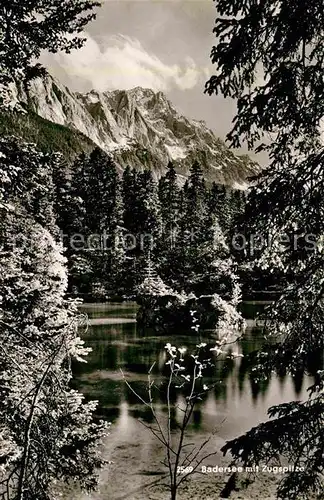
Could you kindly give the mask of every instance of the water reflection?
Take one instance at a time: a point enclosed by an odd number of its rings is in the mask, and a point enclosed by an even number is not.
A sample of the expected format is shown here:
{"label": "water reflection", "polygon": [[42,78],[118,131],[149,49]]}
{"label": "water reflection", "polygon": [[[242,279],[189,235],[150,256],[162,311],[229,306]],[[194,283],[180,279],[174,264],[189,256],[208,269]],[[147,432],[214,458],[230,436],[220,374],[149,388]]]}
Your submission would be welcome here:
{"label": "water reflection", "polygon": [[[135,322],[130,322],[135,316],[137,307],[133,304],[111,305],[93,305],[85,309],[91,319],[110,318],[109,324],[92,323],[84,337],[88,345],[93,349],[86,364],[76,363],[73,368],[75,376],[74,383],[88,398],[99,400],[99,413],[113,422],[118,420],[118,426],[124,428],[131,425],[130,417],[140,418],[149,424],[152,419],[151,411],[141,403],[124,382],[121,371],[137,393],[146,399],[147,373],[154,363],[152,374],[155,381],[154,399],[157,403],[161,414],[166,413],[166,386],[168,370],[165,366],[166,354],[164,348],[167,341],[178,347],[186,346],[190,352],[202,341],[207,343],[206,356],[212,357],[209,348],[214,346],[215,337],[209,331],[195,336],[182,333],[171,338],[157,334],[152,330],[139,330]],[[293,378],[285,373],[267,380],[257,382],[251,377],[249,354],[261,347],[264,340],[260,327],[250,326],[243,338],[238,341],[235,351],[242,353],[245,357],[234,360],[224,357],[208,370],[206,383],[215,384],[214,389],[204,397],[193,413],[191,425],[193,431],[210,431],[225,418],[224,435],[234,435],[247,429],[266,417],[266,411],[268,407],[282,402],[306,397],[306,390],[312,383],[312,379],[300,373]],[[175,403],[186,395],[180,391],[171,390],[171,401]],[[180,417],[174,408],[172,418],[175,423]],[[128,323],[123,323],[124,318]]]}

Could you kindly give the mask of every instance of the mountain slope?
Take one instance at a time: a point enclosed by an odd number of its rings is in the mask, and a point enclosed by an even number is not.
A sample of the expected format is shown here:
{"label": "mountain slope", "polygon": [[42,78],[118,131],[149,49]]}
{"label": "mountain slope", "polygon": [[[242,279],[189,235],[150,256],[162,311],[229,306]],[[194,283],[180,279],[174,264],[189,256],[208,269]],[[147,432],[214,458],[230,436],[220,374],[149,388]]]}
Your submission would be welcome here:
{"label": "mountain slope", "polygon": [[216,138],[212,131],[201,121],[189,120],[178,113],[163,93],[137,87],[128,91],[112,91],[101,93],[94,91],[84,94],[74,93],[52,77],[31,81],[28,91],[20,89],[17,90],[20,100],[26,103],[32,112],[47,120],[81,133],[103,149],[113,155],[118,165],[123,168],[128,165],[138,168],[150,168],[157,178],[164,171],[168,162],[173,161],[179,174],[186,177],[194,160],[199,161],[208,179],[227,184],[243,184],[247,177],[256,173],[258,166],[245,156],[240,157],[232,153],[220,139]]}
{"label": "mountain slope", "polygon": [[14,135],[22,138],[28,142],[35,143],[42,152],[61,152],[66,160],[70,162],[83,152],[88,153],[92,151],[96,146],[89,138],[80,132],[55,123],[38,116],[35,112],[29,111],[28,113],[6,112],[0,112],[0,135]]}

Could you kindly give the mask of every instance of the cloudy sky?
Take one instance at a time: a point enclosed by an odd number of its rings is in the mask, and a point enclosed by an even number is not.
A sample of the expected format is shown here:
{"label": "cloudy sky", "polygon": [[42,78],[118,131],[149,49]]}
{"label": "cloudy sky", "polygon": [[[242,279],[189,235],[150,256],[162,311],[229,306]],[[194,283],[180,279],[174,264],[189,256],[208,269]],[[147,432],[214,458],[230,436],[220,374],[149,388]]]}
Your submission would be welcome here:
{"label": "cloudy sky", "polygon": [[230,100],[204,94],[204,84],[214,69],[210,61],[210,52],[215,39],[212,31],[216,15],[215,5],[212,0],[104,0],[103,5],[98,11],[97,19],[88,26],[86,34],[88,41],[84,48],[69,55],[44,56],[44,61],[53,75],[59,78],[72,89],[83,92],[92,88],[102,91],[113,89],[127,89],[137,86],[142,86],[164,91],[179,111],[188,117],[205,120],[218,136],[224,138],[230,128],[235,109],[234,103]]}

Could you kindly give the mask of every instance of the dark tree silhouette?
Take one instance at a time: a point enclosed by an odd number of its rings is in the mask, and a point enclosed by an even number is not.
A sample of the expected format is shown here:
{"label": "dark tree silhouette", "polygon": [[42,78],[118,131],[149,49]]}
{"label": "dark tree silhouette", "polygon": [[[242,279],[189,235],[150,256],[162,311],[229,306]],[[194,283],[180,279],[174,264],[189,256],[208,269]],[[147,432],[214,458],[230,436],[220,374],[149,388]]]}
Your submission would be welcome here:
{"label": "dark tree silhouette", "polygon": [[[206,85],[206,93],[219,93],[237,100],[237,115],[228,138],[233,146],[238,147],[247,141],[249,147],[267,151],[269,156],[269,165],[254,181],[246,211],[246,226],[252,234],[257,235],[270,243],[258,250],[258,265],[273,272],[279,271],[285,279],[285,286],[280,297],[270,310],[267,332],[272,334],[272,342],[259,353],[256,373],[260,378],[284,366],[289,373],[308,371],[309,361],[323,351],[324,295],[324,266],[322,249],[323,219],[323,160],[324,156],[320,124],[324,114],[324,11],[322,2],[311,2],[282,0],[275,2],[244,0],[218,0],[217,4],[218,16],[214,30],[218,43],[213,49],[211,56],[217,70]],[[260,425],[243,436],[228,443],[224,448],[247,465],[261,463],[283,454],[296,469],[285,476],[278,489],[278,497],[287,499],[308,498],[310,494],[321,495],[323,490],[323,464],[324,444],[323,415],[324,407],[323,390],[323,372],[319,371],[316,383],[311,389],[312,398],[305,402],[284,404],[268,411],[273,420]]]}
{"label": "dark tree silhouette", "polygon": [[99,2],[91,0],[45,0],[19,1],[1,0],[0,12],[0,83],[7,83],[15,79],[27,79],[32,78],[42,73],[42,67],[37,61],[43,49],[54,53],[61,50],[68,53],[73,49],[81,47],[85,40],[81,37],[76,36],[95,16],[93,9],[100,6]]}

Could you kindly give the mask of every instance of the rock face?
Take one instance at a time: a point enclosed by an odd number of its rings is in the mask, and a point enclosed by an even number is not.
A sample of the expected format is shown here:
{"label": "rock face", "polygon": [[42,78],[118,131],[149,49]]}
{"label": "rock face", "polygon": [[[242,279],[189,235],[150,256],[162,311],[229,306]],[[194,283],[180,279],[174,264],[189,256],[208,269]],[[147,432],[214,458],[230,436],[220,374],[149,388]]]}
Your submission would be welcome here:
{"label": "rock face", "polygon": [[231,185],[244,185],[246,178],[256,173],[259,169],[258,165],[245,156],[240,157],[232,153],[221,140],[217,138],[204,122],[192,120],[180,115],[163,93],[138,87],[127,91],[123,90],[110,91],[102,93],[94,91],[85,94],[75,93],[48,75],[45,79],[37,79],[31,82],[28,90],[18,89],[20,100],[28,104],[29,108],[43,118],[81,132],[104,150],[112,154],[119,166],[123,168],[128,165],[138,168],[150,168],[157,178],[163,173],[169,161],[173,161],[179,175],[186,177],[194,160],[199,160],[208,180]]}

